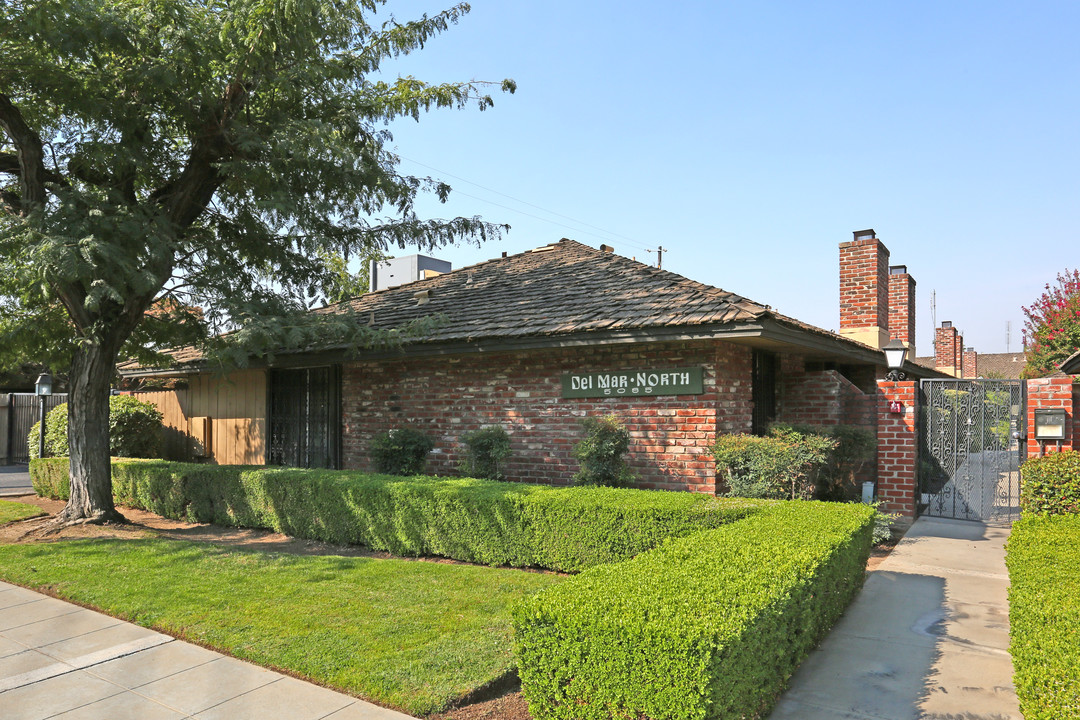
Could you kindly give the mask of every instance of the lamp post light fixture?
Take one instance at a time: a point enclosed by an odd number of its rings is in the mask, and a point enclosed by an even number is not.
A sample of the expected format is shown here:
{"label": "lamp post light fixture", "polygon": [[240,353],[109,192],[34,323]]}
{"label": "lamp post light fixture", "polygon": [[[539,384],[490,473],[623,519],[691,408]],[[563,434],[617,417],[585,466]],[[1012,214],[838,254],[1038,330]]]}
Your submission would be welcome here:
{"label": "lamp post light fixture", "polygon": [[885,354],[887,363],[889,370],[886,375],[887,379],[894,382],[905,379],[906,375],[901,370],[906,358],[908,350],[907,346],[901,341],[894,338],[882,348]]}
{"label": "lamp post light fixture", "polygon": [[46,413],[45,405],[46,397],[53,395],[53,377],[47,371],[40,374],[35,384],[35,393],[39,398],[40,415],[39,430],[39,450],[38,457],[42,459],[45,455],[45,435]]}

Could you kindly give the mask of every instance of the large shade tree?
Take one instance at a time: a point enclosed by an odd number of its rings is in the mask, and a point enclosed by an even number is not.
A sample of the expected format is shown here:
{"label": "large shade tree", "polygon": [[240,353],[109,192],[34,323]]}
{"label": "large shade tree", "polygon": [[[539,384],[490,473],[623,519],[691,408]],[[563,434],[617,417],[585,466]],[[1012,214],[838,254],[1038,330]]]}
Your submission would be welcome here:
{"label": "large shade tree", "polygon": [[[432,84],[384,74],[383,62],[418,49],[469,11],[465,4],[409,22],[397,22],[379,0],[13,0],[0,6],[0,353],[18,354],[68,370],[71,496],[60,522],[119,520],[112,502],[107,415],[110,384],[119,355],[232,331],[230,339],[265,348],[311,343],[313,335],[334,331],[347,336],[348,323],[314,329],[299,319],[315,298],[341,295],[341,257],[369,255],[409,244],[427,249],[462,241],[480,242],[503,229],[475,218],[423,219],[413,209],[418,193],[431,192],[444,201],[450,188],[440,182],[399,173],[386,124],[397,117],[413,117],[433,108],[490,107],[489,83]],[[513,82],[501,81],[495,88],[513,92]]]}

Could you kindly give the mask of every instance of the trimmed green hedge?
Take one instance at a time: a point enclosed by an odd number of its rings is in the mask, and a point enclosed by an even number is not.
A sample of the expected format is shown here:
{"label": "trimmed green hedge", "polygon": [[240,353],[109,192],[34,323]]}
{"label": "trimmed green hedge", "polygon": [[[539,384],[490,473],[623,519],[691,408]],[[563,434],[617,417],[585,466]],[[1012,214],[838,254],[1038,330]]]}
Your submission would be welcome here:
{"label": "trimmed green hedge", "polygon": [[1080,565],[1076,561],[1076,552],[1080,544],[1080,515],[1056,515],[1040,517],[1026,516],[1014,524],[1008,543],[1006,560],[1010,581],[1009,597],[1010,649],[1014,667],[1014,681],[1022,714],[1026,720],[1054,720],[1080,717],[1080,597]]}
{"label": "trimmed green hedge", "polygon": [[1022,512],[1035,515],[1072,514],[1080,513],[1080,453],[1071,449],[1038,458],[1029,459],[1022,465],[1021,472],[1022,479],[1020,503]]}
{"label": "trimmed green hedge", "polygon": [[515,643],[522,689],[536,720],[632,718],[671,719],[754,718],[766,713],[802,659],[833,624],[861,586],[871,541],[874,511],[866,505],[792,502],[778,505],[739,522],[672,541],[622,564],[598,566],[525,601],[514,613]]}
{"label": "trimmed green hedge", "polygon": [[[470,562],[572,571],[631,558],[673,537],[681,537],[743,518],[770,504],[762,501],[718,498],[699,494],[589,487],[562,488],[461,478],[395,477],[340,471],[204,465],[147,460],[113,460],[113,488],[116,502],[171,518],[233,526],[271,529],[301,538],[362,545],[404,556],[437,555]],[[38,494],[60,499],[68,498],[68,460],[62,458],[33,461],[31,478]]]}

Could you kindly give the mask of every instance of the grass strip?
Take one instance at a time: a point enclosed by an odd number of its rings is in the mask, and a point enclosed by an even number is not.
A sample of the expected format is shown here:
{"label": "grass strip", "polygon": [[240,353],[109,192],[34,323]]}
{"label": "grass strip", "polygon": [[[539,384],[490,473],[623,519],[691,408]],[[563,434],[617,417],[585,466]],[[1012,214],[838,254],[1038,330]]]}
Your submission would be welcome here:
{"label": "grass strip", "polygon": [[4,525],[12,522],[45,515],[45,511],[38,507],[33,505],[11,501],[0,500],[0,525]]}
{"label": "grass strip", "polygon": [[28,587],[41,588],[136,623],[161,630],[259,664],[279,668],[418,716],[432,713],[512,670],[510,605],[561,580],[559,576],[496,568],[390,559],[294,556],[159,539],[68,541],[42,545],[0,545],[0,578]]}
{"label": "grass strip", "polygon": [[1009,607],[1011,644],[1010,649],[1014,666],[1014,682],[1022,714],[1026,720],[1055,720],[1080,717],[1080,594],[1080,565],[1076,560],[1076,549],[1080,544],[1080,515],[1052,515],[1040,517],[1028,516],[1014,524],[1008,543],[1006,561],[1010,576]]}

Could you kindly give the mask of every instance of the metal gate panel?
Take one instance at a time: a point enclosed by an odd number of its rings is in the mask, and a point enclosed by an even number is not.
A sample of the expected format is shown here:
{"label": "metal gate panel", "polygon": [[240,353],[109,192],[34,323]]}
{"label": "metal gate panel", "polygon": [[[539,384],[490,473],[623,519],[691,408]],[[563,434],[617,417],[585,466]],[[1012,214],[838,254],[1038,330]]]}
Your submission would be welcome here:
{"label": "metal gate panel", "polygon": [[[25,464],[30,462],[28,436],[32,427],[40,418],[40,397],[32,393],[13,393],[8,395],[8,406],[2,410],[7,412],[7,429],[8,435],[6,464]],[[44,397],[46,413],[67,400],[67,393],[59,393]]]}
{"label": "metal gate panel", "polygon": [[301,467],[335,468],[340,466],[340,370],[338,366],[327,367],[271,370],[269,377],[269,440],[267,458],[268,464]]}
{"label": "metal gate panel", "polygon": [[1020,380],[934,380],[920,381],[920,448],[918,468],[921,512],[927,515],[995,523],[1010,523],[1019,517],[1019,470],[1025,456],[1023,433],[1025,395],[1024,382]]}

